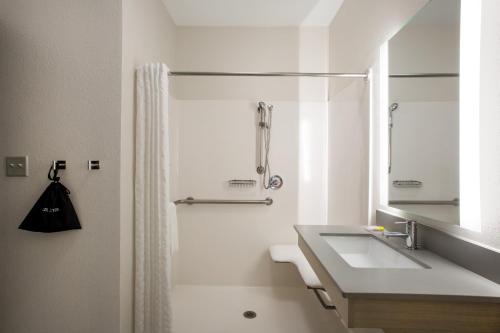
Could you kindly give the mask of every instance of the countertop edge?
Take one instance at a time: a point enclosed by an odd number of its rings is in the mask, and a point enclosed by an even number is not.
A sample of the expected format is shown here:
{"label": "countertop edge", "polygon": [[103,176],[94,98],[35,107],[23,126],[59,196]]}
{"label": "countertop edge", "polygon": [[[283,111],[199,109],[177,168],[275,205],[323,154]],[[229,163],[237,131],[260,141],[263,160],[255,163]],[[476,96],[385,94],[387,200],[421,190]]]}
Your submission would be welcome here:
{"label": "countertop edge", "polygon": [[[331,272],[318,255],[312,245],[307,241],[305,236],[306,228],[317,227],[325,228],[329,226],[327,225],[316,226],[312,225],[293,225],[298,235],[314,257],[328,274],[331,280],[341,293],[344,298],[357,299],[378,299],[391,300],[428,301],[432,301],[447,302],[448,301],[478,303],[478,302],[487,303],[500,303],[500,297],[493,296],[489,297],[487,296],[439,294],[397,293],[387,293],[383,292],[379,293],[353,292],[346,292],[336,280]],[[370,234],[369,232],[361,228],[358,230],[354,231],[356,229],[353,225],[353,232],[356,232]],[[337,226],[340,227],[350,227],[348,226]],[[322,233],[320,230],[318,233]]]}

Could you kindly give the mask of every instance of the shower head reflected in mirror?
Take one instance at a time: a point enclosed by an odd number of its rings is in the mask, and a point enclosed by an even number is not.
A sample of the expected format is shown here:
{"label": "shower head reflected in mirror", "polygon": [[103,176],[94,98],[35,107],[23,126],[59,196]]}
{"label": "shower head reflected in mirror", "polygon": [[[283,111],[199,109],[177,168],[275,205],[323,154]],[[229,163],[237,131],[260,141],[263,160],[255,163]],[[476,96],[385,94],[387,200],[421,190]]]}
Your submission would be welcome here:
{"label": "shower head reflected in mirror", "polygon": [[388,127],[389,125],[388,142],[388,173],[390,174],[392,170],[392,130],[394,126],[393,116],[393,112],[397,110],[399,108],[399,104],[397,103],[392,103],[389,107],[389,122]]}

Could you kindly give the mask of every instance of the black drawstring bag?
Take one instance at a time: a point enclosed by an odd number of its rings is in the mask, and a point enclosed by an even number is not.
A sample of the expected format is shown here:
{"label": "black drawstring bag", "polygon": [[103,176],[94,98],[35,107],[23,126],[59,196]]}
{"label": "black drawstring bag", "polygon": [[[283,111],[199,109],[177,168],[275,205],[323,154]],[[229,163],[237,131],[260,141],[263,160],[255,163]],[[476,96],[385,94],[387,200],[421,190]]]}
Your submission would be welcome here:
{"label": "black drawstring bag", "polygon": [[36,232],[43,232],[48,233],[76,229],[81,229],[80,223],[74,208],[69,197],[70,191],[63,185],[59,181],[60,177],[56,177],[58,172],[57,168],[51,168],[49,171],[49,178],[52,182],[43,193],[28,214],[19,227],[21,229]]}

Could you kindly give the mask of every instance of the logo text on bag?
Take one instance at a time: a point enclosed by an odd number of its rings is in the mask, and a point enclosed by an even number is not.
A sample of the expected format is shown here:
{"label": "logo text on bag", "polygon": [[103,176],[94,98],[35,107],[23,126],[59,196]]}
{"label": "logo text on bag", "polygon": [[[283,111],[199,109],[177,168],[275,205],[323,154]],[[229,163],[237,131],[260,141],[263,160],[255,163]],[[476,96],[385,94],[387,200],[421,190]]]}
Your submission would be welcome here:
{"label": "logo text on bag", "polygon": [[59,212],[60,209],[56,207],[57,208],[42,208],[42,210],[40,211],[47,213],[54,213]]}

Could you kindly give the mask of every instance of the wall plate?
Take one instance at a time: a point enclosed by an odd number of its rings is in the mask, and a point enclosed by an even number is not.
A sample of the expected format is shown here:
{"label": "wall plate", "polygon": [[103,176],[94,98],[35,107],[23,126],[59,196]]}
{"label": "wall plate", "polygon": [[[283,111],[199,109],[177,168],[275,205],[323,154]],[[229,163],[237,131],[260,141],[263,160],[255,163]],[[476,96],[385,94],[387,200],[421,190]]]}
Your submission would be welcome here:
{"label": "wall plate", "polygon": [[28,175],[28,156],[19,156],[17,157],[6,157],[5,162],[6,160],[6,176],[9,177],[27,177]]}

